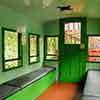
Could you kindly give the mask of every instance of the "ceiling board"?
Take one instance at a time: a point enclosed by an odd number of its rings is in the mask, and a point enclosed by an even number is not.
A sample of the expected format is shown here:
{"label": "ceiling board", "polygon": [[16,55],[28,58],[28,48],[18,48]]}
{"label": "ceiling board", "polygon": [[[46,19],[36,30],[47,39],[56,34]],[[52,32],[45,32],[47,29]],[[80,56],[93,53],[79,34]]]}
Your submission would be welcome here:
{"label": "ceiling board", "polygon": [[[51,4],[52,5],[50,5],[47,7],[43,8],[42,1],[42,0],[28,0],[31,1],[31,3],[27,6],[24,2],[24,0],[0,0],[0,5],[2,5],[12,9],[16,12],[16,11],[20,13],[27,14],[25,15],[30,16],[34,18],[35,17],[39,17],[39,18],[44,20],[53,19],[61,17],[74,16],[83,16],[100,18],[100,12],[99,14],[100,6],[100,0],[53,0]],[[58,8],[57,10],[57,6],[62,5],[66,5],[68,4],[72,5],[72,6],[74,10],[72,11],[68,11],[60,12]],[[25,0],[27,1],[29,1],[27,0]]]}

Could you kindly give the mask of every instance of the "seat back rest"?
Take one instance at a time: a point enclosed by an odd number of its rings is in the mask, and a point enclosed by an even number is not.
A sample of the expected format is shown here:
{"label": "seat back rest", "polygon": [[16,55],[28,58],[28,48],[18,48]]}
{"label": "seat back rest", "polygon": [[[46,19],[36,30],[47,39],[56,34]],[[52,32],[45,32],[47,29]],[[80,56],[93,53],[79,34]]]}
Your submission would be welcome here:
{"label": "seat back rest", "polygon": [[100,70],[90,70],[87,72],[87,76],[84,89],[83,91],[83,95],[97,96],[100,97]]}

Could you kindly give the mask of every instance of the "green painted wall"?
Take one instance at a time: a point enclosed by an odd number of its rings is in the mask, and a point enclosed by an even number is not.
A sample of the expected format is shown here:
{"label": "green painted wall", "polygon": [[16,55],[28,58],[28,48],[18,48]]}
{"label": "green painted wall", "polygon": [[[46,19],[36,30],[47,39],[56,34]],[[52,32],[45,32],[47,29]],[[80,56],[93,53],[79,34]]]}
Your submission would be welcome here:
{"label": "green painted wall", "polygon": [[[87,18],[87,22],[86,25],[87,23],[87,28],[86,33],[87,35],[92,33],[93,34],[100,34],[100,19],[98,18]],[[60,34],[59,29],[59,20],[57,19],[55,20],[53,20],[45,22],[44,27],[43,25],[44,33],[48,34],[46,35],[52,35],[50,34],[54,35],[52,34],[58,34],[56,33]],[[100,64],[98,63],[86,63],[86,70],[92,68],[100,68]],[[60,65],[58,65],[54,62],[46,62],[47,65],[58,66]],[[83,70],[81,70],[80,75],[82,71]],[[58,67],[57,68],[58,70]]]}
{"label": "green painted wall", "polygon": [[[43,59],[43,35],[42,26],[42,22],[39,18],[38,16],[33,17],[33,18],[29,16],[26,13],[26,15],[13,10],[13,9],[3,6],[0,6],[0,14],[1,12],[0,17],[0,49],[1,47],[0,52],[0,84],[8,80],[14,79],[15,78],[24,74],[35,70],[41,67],[42,67]],[[5,72],[2,72],[2,43],[1,39],[2,41],[1,27],[11,28],[12,29],[16,29],[17,26],[21,26],[19,25],[25,25],[27,28],[26,39],[26,43],[23,47],[23,67],[9,71]],[[28,32],[33,32],[37,34],[40,34],[40,62],[35,64],[29,65],[28,64],[28,43],[27,45],[28,41],[27,43],[28,39],[27,41]]]}
{"label": "green painted wall", "polygon": [[[59,20],[51,20],[44,22],[43,27],[44,36],[45,35],[58,35],[59,37]],[[45,61],[44,64],[46,65],[50,65],[55,67],[58,66],[58,61]]]}
{"label": "green painted wall", "polygon": [[[88,35],[93,34],[96,35],[94,34],[99,34],[100,36],[100,19],[98,18],[88,18],[87,21],[87,35],[90,34]],[[87,63],[86,66],[86,70],[93,68],[100,69],[100,63]]]}
{"label": "green painted wall", "polygon": [[55,35],[59,34],[59,20],[55,19],[57,20],[50,20],[44,23],[43,26],[43,31],[45,34],[46,35]]}
{"label": "green painted wall", "polygon": [[[1,12],[0,17],[0,47],[1,49],[2,47],[2,43],[1,39],[2,39],[1,33],[1,29],[2,25],[4,27],[15,29],[17,29],[15,28],[19,25],[23,25],[27,26],[27,33],[29,32],[33,32],[37,34],[40,34],[41,35],[40,40],[40,58],[41,56],[40,61],[40,63],[37,63],[32,65],[28,65],[28,57],[27,52],[28,44],[26,43],[27,44],[23,46],[23,66],[24,67],[20,68],[6,72],[2,72],[2,50],[0,49],[0,83],[2,83],[8,80],[10,80],[17,77],[29,72],[37,69],[41,67],[44,63],[43,60],[43,55],[44,57],[43,51],[44,53],[43,46],[44,48],[43,39],[44,34],[47,35],[60,34],[59,31],[59,21],[58,19],[50,20],[47,21],[46,19],[46,22],[42,23],[42,21],[39,14],[34,15],[36,14],[34,13],[37,13],[33,8],[34,16],[33,18],[28,16],[28,15],[23,14],[19,12],[15,11],[12,9],[4,6],[0,6],[0,14]],[[100,33],[100,27],[99,29],[100,23],[100,19],[96,18],[87,18],[87,34],[92,34],[90,33],[96,34]],[[93,67],[97,66],[97,69],[100,65],[100,64],[90,63],[88,63],[86,64],[87,68],[92,66]],[[46,62],[45,64],[48,65],[56,66],[57,68],[58,64],[57,62]],[[28,36],[28,34],[25,35]],[[51,14],[46,14],[49,15]]]}
{"label": "green painted wall", "polygon": [[49,88],[47,87],[51,85],[55,82],[55,78],[56,74],[55,76],[55,71],[53,71],[51,72],[44,77],[37,81],[25,88],[15,94],[16,95],[11,96],[7,99],[5,100],[35,100],[37,96],[38,97],[42,92],[44,92],[46,88]]}
{"label": "green painted wall", "polygon": [[[59,20],[55,19],[57,20],[49,20],[45,22],[44,21],[43,28],[44,35],[59,35]],[[58,66],[58,61],[44,61],[44,66],[49,66],[47,65],[54,67],[56,67],[57,72],[56,75],[56,80],[58,80],[58,75],[59,77],[58,72],[59,69],[58,68],[59,64]]]}
{"label": "green painted wall", "polygon": [[87,35],[90,34],[100,34],[100,19],[98,18],[87,18]]}

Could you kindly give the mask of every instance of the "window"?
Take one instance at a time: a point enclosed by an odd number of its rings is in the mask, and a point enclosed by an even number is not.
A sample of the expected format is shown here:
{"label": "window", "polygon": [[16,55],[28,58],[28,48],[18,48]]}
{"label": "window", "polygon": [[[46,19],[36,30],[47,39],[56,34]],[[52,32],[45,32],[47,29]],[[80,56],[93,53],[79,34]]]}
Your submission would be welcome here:
{"label": "window", "polygon": [[72,22],[68,23],[65,23],[64,26],[64,44],[80,44],[81,40],[81,23],[79,22]]}
{"label": "window", "polygon": [[100,62],[100,36],[88,36],[88,61],[91,62]]}
{"label": "window", "polygon": [[29,40],[28,38],[29,44],[28,50],[29,54],[29,64],[35,63],[39,61],[39,35],[36,35],[32,33],[29,33]]}
{"label": "window", "polygon": [[3,42],[2,40],[3,46],[2,44],[3,48],[2,46],[3,50],[2,49],[3,54],[3,71],[5,71],[15,68],[22,66],[22,62],[21,51],[21,43],[20,38],[21,40],[21,34],[17,32],[14,30],[10,29],[2,28],[2,36]]}
{"label": "window", "polygon": [[58,36],[46,36],[45,39],[45,59],[48,60],[58,60],[58,38],[59,40]]}

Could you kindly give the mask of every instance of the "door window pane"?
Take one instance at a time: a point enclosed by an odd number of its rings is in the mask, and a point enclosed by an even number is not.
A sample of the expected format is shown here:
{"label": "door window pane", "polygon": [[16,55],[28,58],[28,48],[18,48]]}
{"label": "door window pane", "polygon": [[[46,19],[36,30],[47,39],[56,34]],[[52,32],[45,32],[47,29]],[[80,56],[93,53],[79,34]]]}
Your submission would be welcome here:
{"label": "door window pane", "polygon": [[65,23],[64,26],[64,44],[80,44],[81,42],[81,23],[77,22],[73,22],[69,23]]}

